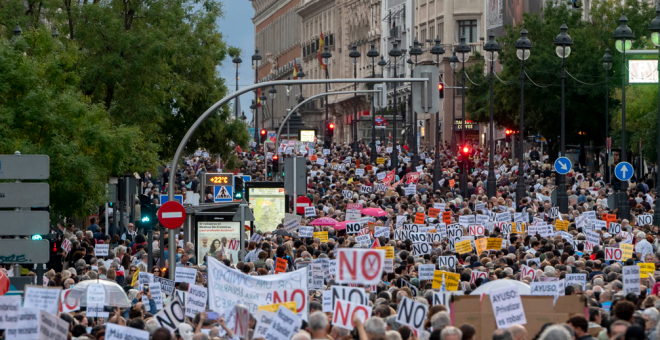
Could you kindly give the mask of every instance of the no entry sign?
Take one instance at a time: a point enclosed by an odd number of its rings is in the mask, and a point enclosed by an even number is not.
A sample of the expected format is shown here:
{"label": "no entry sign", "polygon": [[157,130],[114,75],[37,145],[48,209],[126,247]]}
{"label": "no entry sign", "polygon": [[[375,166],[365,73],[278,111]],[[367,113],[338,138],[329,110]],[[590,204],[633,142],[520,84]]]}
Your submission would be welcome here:
{"label": "no entry sign", "polygon": [[185,210],[181,203],[174,201],[168,201],[163,204],[159,209],[158,214],[159,222],[166,228],[171,229],[175,229],[179,227],[183,224],[185,220],[186,214]]}
{"label": "no entry sign", "polygon": [[304,196],[299,196],[296,200],[296,209],[299,214],[304,214],[305,212],[305,208],[307,207],[311,207],[312,205],[311,201],[308,197]]}

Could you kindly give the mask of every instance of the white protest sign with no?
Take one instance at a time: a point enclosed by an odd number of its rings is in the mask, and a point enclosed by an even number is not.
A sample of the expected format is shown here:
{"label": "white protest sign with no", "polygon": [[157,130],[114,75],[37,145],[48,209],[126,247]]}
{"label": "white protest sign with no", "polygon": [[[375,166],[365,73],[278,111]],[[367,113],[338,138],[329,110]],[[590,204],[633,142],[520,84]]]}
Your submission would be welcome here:
{"label": "white protest sign with no", "polygon": [[361,321],[363,323],[370,317],[372,312],[372,308],[367,306],[363,305],[356,304],[352,302],[344,300],[336,300],[332,322],[332,326],[337,326],[346,329],[353,330],[354,326],[353,323],[353,319],[356,315]]}
{"label": "white protest sign with no", "polygon": [[414,329],[420,331],[424,329],[423,325],[426,319],[427,314],[428,310],[428,306],[425,305],[411,299],[404,297],[400,302],[397,315],[396,320],[400,324],[409,326]]}
{"label": "white protest sign with no", "polygon": [[383,265],[385,257],[385,250],[373,249],[340,248],[338,252],[337,271],[337,283],[351,283],[368,285],[379,284],[383,269]]}

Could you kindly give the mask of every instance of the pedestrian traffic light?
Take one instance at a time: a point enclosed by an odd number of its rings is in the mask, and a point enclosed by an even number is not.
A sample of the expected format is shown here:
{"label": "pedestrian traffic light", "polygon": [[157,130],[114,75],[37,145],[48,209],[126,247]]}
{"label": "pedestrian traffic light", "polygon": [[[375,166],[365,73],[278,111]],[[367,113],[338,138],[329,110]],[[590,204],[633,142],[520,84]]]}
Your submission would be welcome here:
{"label": "pedestrian traffic light", "polygon": [[239,176],[235,176],[234,179],[234,200],[241,200],[243,199],[244,185],[244,180],[243,178]]}
{"label": "pedestrian traffic light", "polygon": [[273,172],[276,173],[279,171],[279,155],[275,154],[274,156],[273,154],[272,160]]}
{"label": "pedestrian traffic light", "polygon": [[261,143],[265,142],[267,137],[267,131],[265,129],[261,129],[260,132],[260,139]]}
{"label": "pedestrian traffic light", "polygon": [[444,99],[444,93],[445,87],[444,83],[439,83],[438,85],[439,93],[439,97],[440,99]]}
{"label": "pedestrian traffic light", "polygon": [[140,195],[140,209],[141,217],[138,222],[137,220],[138,228],[147,231],[152,229],[157,223],[157,207],[151,203],[148,195]]}

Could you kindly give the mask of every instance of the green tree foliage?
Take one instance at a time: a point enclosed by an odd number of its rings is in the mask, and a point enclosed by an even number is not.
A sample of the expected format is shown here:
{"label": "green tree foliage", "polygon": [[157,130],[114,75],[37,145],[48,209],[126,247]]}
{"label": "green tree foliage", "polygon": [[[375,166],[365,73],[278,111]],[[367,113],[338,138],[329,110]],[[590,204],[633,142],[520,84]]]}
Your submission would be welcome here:
{"label": "green tree foliage", "polygon": [[[605,100],[606,96],[605,71],[600,60],[608,47],[616,58],[610,74],[610,122],[614,119],[613,115],[620,109],[619,101],[611,92],[621,84],[622,55],[615,50],[612,33],[619,25],[618,19],[624,13],[619,1],[601,0],[592,2],[590,17],[585,21],[582,10],[572,9],[568,0],[556,5],[549,1],[541,12],[533,15],[525,14],[523,23],[518,26],[507,26],[503,35],[497,40],[502,49],[499,56],[503,69],[498,75],[504,83],[495,78],[494,95],[494,117],[499,126],[517,129],[520,106],[521,61],[517,58],[514,46],[523,27],[529,32],[528,37],[533,45],[530,58],[525,61],[525,71],[530,76],[525,78],[525,124],[527,133],[539,133],[548,138],[558,151],[561,128],[561,59],[556,55],[554,40],[560,32],[559,28],[564,21],[568,27],[568,32],[574,42],[570,56],[565,59],[566,79],[565,101],[566,145],[577,144],[584,138],[591,140],[597,145],[605,145]],[[484,72],[483,60],[466,71],[477,86],[472,85],[468,92],[468,103],[466,108],[470,119],[480,122],[489,122],[489,81]],[[654,10],[645,2],[627,2],[626,15],[629,20],[628,24],[635,34],[634,48],[641,48],[646,44],[647,24],[655,17]],[[581,137],[580,132],[586,133],[586,137]]]}
{"label": "green tree foliage", "polygon": [[[217,23],[223,14],[220,0],[29,0],[7,2],[0,6],[0,30],[4,59],[1,66],[3,82],[0,86],[0,109],[3,113],[0,129],[11,132],[13,139],[2,138],[2,152],[45,153],[51,156],[52,207],[64,216],[82,215],[103,202],[104,189],[109,177],[131,172],[153,169],[159,164],[169,163],[184,134],[200,115],[228,93],[225,81],[218,72],[219,66],[231,56],[240,55],[240,50],[226,45]],[[229,105],[225,105],[207,120],[189,140],[187,151],[202,147],[220,156],[230,169],[237,160],[231,153],[236,143],[245,149],[248,139],[246,124],[231,118]],[[12,30],[17,22],[23,29],[23,36],[11,44]],[[53,39],[50,32],[55,27],[60,33],[59,39]]]}

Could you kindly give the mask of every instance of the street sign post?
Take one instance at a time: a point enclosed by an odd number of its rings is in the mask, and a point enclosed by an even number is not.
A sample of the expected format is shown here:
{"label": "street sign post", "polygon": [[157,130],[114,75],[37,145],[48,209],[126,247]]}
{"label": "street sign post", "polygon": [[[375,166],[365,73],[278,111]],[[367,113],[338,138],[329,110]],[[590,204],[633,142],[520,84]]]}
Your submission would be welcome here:
{"label": "street sign post", "polygon": [[311,201],[308,197],[304,196],[299,196],[296,200],[296,209],[297,213],[302,214],[306,213],[305,212],[305,208],[307,207],[311,207],[312,206],[312,202]]}
{"label": "street sign post", "polygon": [[5,208],[18,207],[22,208],[39,207],[49,207],[49,183],[0,183],[0,208]]}
{"label": "street sign post", "polygon": [[35,180],[45,180],[49,178],[49,157],[46,155],[22,155],[0,155],[0,179]]}
{"label": "street sign post", "polygon": [[570,160],[566,157],[560,157],[555,161],[554,165],[556,172],[563,175],[567,174],[571,169],[572,168],[572,164]]}
{"label": "street sign post", "polygon": [[159,222],[166,228],[171,229],[175,229],[180,227],[184,222],[186,217],[186,213],[184,207],[179,202],[175,201],[168,201],[159,208],[158,214]]}
{"label": "street sign post", "polygon": [[634,168],[633,167],[630,163],[626,162],[621,162],[616,165],[615,170],[615,175],[618,179],[622,181],[626,181],[629,180],[632,176],[634,172]]}
{"label": "street sign post", "polygon": [[240,222],[240,242],[239,244],[241,253],[244,253],[245,249],[245,221],[255,221],[255,218],[244,198],[239,205],[238,209],[231,220],[235,222]]}

